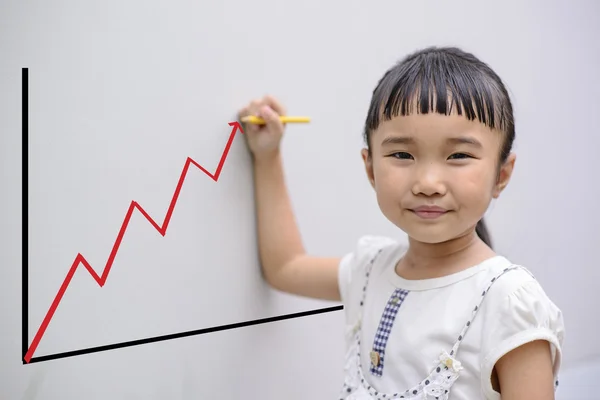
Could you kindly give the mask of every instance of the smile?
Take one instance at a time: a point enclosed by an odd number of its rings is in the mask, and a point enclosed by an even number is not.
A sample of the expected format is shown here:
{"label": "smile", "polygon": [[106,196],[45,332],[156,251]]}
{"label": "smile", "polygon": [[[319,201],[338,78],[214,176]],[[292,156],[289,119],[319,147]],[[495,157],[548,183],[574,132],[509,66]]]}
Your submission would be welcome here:
{"label": "smile", "polygon": [[420,218],[425,219],[435,219],[440,217],[446,214],[449,211],[447,210],[436,207],[420,207],[415,209],[411,209],[410,211]]}
{"label": "smile", "polygon": [[438,211],[419,211],[411,210],[414,214],[421,218],[426,219],[434,219],[442,216],[446,214],[448,212],[446,211],[442,212]]}

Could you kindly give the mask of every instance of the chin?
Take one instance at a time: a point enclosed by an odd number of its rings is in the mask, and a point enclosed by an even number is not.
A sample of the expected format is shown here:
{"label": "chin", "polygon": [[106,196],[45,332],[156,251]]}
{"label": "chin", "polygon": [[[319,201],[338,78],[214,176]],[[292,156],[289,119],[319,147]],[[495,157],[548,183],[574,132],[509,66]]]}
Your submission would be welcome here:
{"label": "chin", "polygon": [[421,243],[432,244],[438,244],[450,241],[455,237],[447,235],[439,235],[431,234],[420,232],[419,233],[407,232],[407,236],[408,235],[412,241],[413,240],[417,241]]}
{"label": "chin", "polygon": [[460,236],[460,233],[453,230],[451,231],[441,226],[428,225],[422,226],[414,226],[414,224],[400,223],[392,221],[394,224],[408,235],[410,239],[423,243],[432,244],[437,244],[450,241]]}

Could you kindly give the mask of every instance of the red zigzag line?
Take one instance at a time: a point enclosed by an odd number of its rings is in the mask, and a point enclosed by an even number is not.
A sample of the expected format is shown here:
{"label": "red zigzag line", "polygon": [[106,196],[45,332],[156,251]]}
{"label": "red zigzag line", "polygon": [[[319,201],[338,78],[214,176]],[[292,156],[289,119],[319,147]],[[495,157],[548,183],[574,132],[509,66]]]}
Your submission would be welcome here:
{"label": "red zigzag line", "polygon": [[230,122],[229,125],[233,127],[229,138],[214,174],[209,171],[192,159],[188,157],[186,161],[164,220],[162,226],[159,226],[153,219],[136,201],[132,201],[129,207],[101,276],[98,275],[81,253],[78,253],[60,288],[38,330],[24,358],[27,363],[29,363],[51,320],[79,265],[83,265],[101,288],[105,284],[129,222],[135,209],[137,209],[164,238],[174,209],[190,165],[194,165],[217,183],[229,151],[238,129],[243,133],[241,125],[237,122]]}

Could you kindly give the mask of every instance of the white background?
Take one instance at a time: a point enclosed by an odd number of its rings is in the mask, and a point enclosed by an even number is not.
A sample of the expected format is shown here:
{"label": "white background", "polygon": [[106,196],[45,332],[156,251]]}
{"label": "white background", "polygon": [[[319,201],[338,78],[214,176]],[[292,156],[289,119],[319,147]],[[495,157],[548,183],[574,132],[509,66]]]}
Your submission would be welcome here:
{"label": "white background", "polygon": [[[362,125],[372,90],[384,71],[407,53],[428,45],[457,45],[487,61],[507,83],[516,107],[516,175],[507,190],[489,211],[488,219],[497,251],[532,270],[552,299],[564,311],[567,333],[564,351],[564,372],[558,399],[593,399],[591,374],[600,356],[599,270],[595,252],[600,244],[598,202],[600,134],[595,115],[600,106],[600,5],[592,0],[562,1],[322,1],[283,2],[274,0],[201,2],[197,1],[3,1],[0,7],[1,254],[0,259],[0,399],[242,399],[330,399],[341,385],[343,314],[338,312],[29,365],[21,364],[21,67],[30,67],[29,338],[33,337],[76,255],[81,252],[100,275],[131,200],[137,201],[161,224],[187,156],[214,172],[238,108],[254,97],[271,92],[285,103],[290,114],[312,116],[311,125],[289,126],[284,143],[286,175],[305,244],[312,253],[339,256],[352,249],[360,234],[379,234],[404,237],[381,215],[365,178],[360,158]],[[38,356],[336,305],[283,295],[268,288],[261,278],[255,245],[252,182],[249,156],[238,134],[217,184],[193,166],[189,171],[166,236],[162,238],[138,211],[132,218],[105,287],[100,288],[85,270],[78,270],[36,352]]]}

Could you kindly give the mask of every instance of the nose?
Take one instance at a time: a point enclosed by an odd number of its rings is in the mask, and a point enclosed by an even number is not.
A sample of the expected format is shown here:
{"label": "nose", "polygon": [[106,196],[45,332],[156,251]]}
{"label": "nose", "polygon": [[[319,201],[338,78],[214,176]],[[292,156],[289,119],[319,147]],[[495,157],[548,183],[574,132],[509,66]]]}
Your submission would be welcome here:
{"label": "nose", "polygon": [[445,195],[447,190],[443,175],[439,168],[431,164],[429,165],[422,165],[416,168],[412,188],[413,195],[424,195],[428,196],[441,195]]}

